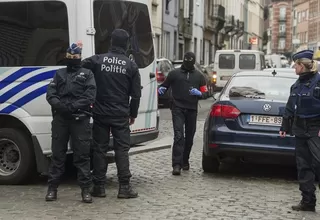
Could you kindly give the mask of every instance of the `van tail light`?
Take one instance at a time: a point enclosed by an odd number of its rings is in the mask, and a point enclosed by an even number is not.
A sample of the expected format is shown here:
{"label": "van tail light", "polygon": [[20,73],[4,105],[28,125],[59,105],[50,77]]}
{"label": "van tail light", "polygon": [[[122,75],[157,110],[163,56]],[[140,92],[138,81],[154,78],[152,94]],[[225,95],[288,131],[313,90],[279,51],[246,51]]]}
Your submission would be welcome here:
{"label": "van tail light", "polygon": [[236,107],[229,105],[224,105],[216,104],[218,105],[213,105],[211,109],[210,116],[213,117],[221,117],[225,119],[234,119],[238,117],[241,113]]}
{"label": "van tail light", "polygon": [[212,83],[214,83],[215,84],[217,80],[217,73],[214,71],[213,70],[212,77]]}

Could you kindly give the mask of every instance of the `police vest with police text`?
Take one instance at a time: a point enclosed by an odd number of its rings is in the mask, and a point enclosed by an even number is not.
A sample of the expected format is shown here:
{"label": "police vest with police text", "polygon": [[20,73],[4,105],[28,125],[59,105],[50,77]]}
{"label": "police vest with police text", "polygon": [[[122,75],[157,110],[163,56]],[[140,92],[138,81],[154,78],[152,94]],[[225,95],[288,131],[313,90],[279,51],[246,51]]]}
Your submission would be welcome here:
{"label": "police vest with police text", "polygon": [[290,94],[290,98],[292,99],[295,111],[295,116],[297,116],[301,118],[308,118],[319,117],[320,115],[320,74],[316,73],[314,76],[307,81],[302,83],[298,80],[292,87],[291,93]]}

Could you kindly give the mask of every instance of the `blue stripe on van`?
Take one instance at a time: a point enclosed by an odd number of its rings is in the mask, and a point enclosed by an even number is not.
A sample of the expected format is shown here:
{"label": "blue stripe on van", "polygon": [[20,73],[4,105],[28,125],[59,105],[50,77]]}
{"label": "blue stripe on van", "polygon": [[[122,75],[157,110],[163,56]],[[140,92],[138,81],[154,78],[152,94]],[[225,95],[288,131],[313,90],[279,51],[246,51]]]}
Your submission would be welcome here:
{"label": "blue stripe on van", "polygon": [[0,113],[7,114],[9,114],[16,110],[16,109],[20,108],[31,101],[40,96],[44,94],[46,94],[48,85],[45,85],[29,93],[16,101],[2,110],[1,109]]}
{"label": "blue stripe on van", "polygon": [[43,68],[44,67],[25,67],[27,68],[22,68],[0,81],[0,90],[1,90],[10,84],[14,81],[15,81],[20,78],[29,73]]}
{"label": "blue stripe on van", "polygon": [[[3,103],[9,100],[9,99],[23,90],[39,82],[49,79],[53,78],[54,74],[55,74],[56,70],[51,70],[53,71],[44,72],[30,78],[24,81],[18,85],[14,87],[0,96],[0,103]],[[0,85],[2,85],[1,83],[0,81]]]}

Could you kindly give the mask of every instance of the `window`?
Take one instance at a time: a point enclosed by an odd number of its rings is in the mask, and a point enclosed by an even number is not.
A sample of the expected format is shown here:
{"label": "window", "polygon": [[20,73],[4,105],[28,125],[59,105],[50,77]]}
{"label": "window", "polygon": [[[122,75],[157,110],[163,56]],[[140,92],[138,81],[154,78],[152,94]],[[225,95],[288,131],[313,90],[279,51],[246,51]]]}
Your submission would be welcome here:
{"label": "window", "polygon": [[0,3],[0,28],[1,32],[0,37],[0,66],[52,66],[59,65],[61,60],[64,58],[66,50],[69,45],[68,16],[66,6],[63,2],[55,1],[38,1],[36,2],[6,2]]}
{"label": "window", "polygon": [[280,10],[280,17],[281,19],[285,19],[286,17],[286,8],[285,7],[281,7]]}
{"label": "window", "polygon": [[110,45],[111,34],[115,28],[125,29],[129,33],[130,37],[129,41],[128,56],[132,56],[139,68],[145,68],[153,62],[155,58],[153,40],[153,38],[147,5],[135,2],[124,2],[116,0],[94,0],[94,26],[96,30],[95,39],[95,53],[98,54],[107,52]]}
{"label": "window", "polygon": [[255,54],[241,54],[239,57],[239,68],[242,69],[255,69],[256,59],[256,58]]}
{"label": "window", "polygon": [[237,76],[232,79],[225,90],[224,94],[228,95],[231,98],[252,98],[259,97],[259,99],[266,99],[284,101],[286,102],[289,96],[291,85],[297,80],[294,78],[282,78],[270,76]]}
{"label": "window", "polygon": [[298,23],[302,22],[301,21],[301,14],[302,13],[298,12],[298,17],[297,15],[298,19]]}
{"label": "window", "polygon": [[166,0],[165,7],[166,12],[169,12],[169,6],[170,0]]}
{"label": "window", "polygon": [[219,69],[234,69],[235,67],[235,55],[233,54],[220,54],[219,57]]}
{"label": "window", "polygon": [[194,38],[194,50],[193,51],[196,57],[197,57],[197,47],[198,49],[197,45],[198,47],[197,43],[198,45],[197,38]]}
{"label": "window", "polygon": [[163,34],[163,44],[162,42],[163,47],[162,56],[167,57],[165,58],[169,57],[170,53],[170,32],[168,32],[164,31]]}
{"label": "window", "polygon": [[285,39],[279,39],[279,42],[278,49],[285,49],[285,43],[286,45]]}
{"label": "window", "polygon": [[286,24],[279,24],[279,32],[283,33],[284,31],[285,33],[286,28]]}

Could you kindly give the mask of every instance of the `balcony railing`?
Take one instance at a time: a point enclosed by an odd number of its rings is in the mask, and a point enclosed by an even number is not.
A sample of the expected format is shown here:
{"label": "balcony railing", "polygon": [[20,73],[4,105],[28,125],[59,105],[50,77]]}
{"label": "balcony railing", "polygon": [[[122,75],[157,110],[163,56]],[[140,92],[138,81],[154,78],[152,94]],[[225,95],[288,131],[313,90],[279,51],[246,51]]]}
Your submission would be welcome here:
{"label": "balcony railing", "polygon": [[286,17],[284,16],[280,16],[279,18],[279,22],[286,22]]}
{"label": "balcony railing", "polygon": [[286,36],[286,32],[284,31],[280,31],[282,32],[279,32],[278,36],[281,38],[285,38]]}

